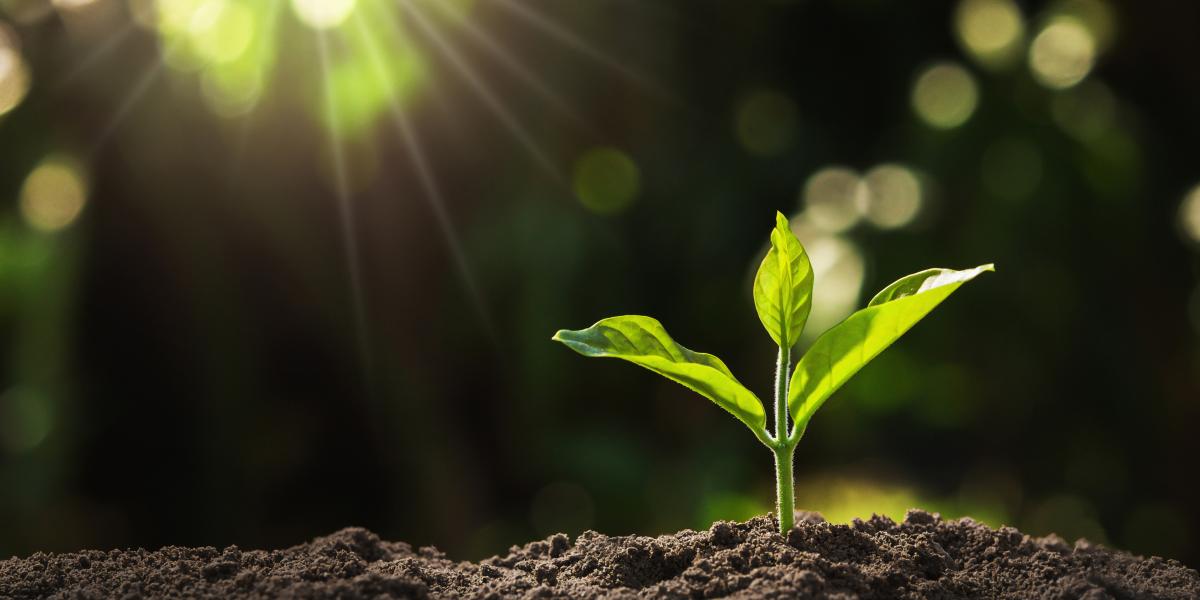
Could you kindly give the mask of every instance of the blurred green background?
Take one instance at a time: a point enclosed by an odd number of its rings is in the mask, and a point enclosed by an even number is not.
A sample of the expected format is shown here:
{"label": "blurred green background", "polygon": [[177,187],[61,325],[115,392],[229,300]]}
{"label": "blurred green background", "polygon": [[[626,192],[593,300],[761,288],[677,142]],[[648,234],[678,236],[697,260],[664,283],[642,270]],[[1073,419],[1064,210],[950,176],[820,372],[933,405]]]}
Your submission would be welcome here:
{"label": "blurred green background", "polygon": [[1000,271],[963,290],[839,392],[816,417],[797,453],[797,504],[841,521],[918,507],[1200,563],[1200,435],[1200,253],[1200,5],[1156,0],[1118,5],[1100,0],[825,1],[451,0],[0,0],[0,556],[86,547],[189,545],[282,547],[353,524],[474,559],[553,531],[655,534],[768,512],[773,499],[772,458],[741,425],[697,395],[629,365],[584,360],[548,339],[553,332],[621,313],[657,315],[683,345],[720,355],[749,387],[768,397],[776,352],[754,316],[749,287],[777,209],[786,212],[814,259],[817,292],[807,343],[897,277],[932,265],[959,268],[994,261]]}

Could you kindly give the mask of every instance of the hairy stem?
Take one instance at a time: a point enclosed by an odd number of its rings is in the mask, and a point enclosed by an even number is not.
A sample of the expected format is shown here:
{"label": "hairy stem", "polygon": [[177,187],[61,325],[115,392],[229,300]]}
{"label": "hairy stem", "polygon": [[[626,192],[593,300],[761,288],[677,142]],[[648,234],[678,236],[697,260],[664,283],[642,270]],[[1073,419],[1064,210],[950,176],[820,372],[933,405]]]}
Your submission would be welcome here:
{"label": "hairy stem", "polygon": [[794,499],[792,459],[795,446],[789,438],[787,397],[790,374],[790,348],[781,346],[777,362],[775,405],[775,445],[773,449],[775,460],[777,492],[777,511],[781,534],[785,535],[792,528],[794,519]]}
{"label": "hairy stem", "polygon": [[792,461],[795,447],[787,444],[782,444],[774,450],[777,485],[777,508],[781,535],[786,536],[788,531],[794,526],[794,498]]}
{"label": "hairy stem", "polygon": [[778,354],[777,363],[775,394],[775,439],[781,442],[787,439],[789,433],[788,426],[788,418],[787,395],[790,375],[788,371],[790,364],[790,349],[781,347]]}

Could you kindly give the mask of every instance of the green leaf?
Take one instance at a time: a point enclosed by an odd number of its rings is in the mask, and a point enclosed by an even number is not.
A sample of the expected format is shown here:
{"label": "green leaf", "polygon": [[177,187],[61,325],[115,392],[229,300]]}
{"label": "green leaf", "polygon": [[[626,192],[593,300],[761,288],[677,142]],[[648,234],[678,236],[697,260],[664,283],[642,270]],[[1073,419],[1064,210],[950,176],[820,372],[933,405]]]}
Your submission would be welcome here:
{"label": "green leaf", "polygon": [[963,284],[983,272],[995,270],[992,264],[966,270],[930,269],[904,277],[880,291],[865,308],[855,313],[823,334],[796,365],[789,387],[788,402],[795,426],[802,429],[827,398],[864,366],[900,337]]}
{"label": "green leaf", "polygon": [[603,319],[587,329],[578,331],[560,330],[551,338],[586,356],[619,358],[641,366],[679,383],[706,397],[735,416],[759,435],[765,429],[765,414],[761,401],[738,381],[720,359],[710,354],[694,352],[676,343],[657,320],[644,316],[620,316]]}
{"label": "green leaf", "polygon": [[753,294],[755,305],[759,318],[771,337],[779,346],[789,348],[797,342],[810,313],[813,282],[813,272],[808,256],[800,242],[792,232],[786,217],[777,211],[776,224],[770,235],[771,247],[760,266],[754,281]]}

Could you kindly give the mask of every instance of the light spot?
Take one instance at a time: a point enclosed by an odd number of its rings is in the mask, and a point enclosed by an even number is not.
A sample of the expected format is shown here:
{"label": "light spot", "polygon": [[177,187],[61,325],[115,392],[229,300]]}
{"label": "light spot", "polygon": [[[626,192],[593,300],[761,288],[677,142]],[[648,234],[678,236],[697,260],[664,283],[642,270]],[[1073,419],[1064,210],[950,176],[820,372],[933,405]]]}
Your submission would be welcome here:
{"label": "light spot", "polygon": [[298,18],[307,25],[315,29],[327,29],[335,27],[343,23],[356,7],[356,0],[291,0],[292,7]]}
{"label": "light spot", "polygon": [[15,34],[0,24],[0,116],[10,112],[22,102],[29,90],[31,77],[27,66],[17,47]]}
{"label": "light spot", "polygon": [[961,45],[969,53],[980,63],[989,67],[1001,67],[1013,64],[1020,55],[1025,27],[1024,20],[1020,10],[1012,0],[963,0],[958,6],[955,17],[955,31]]}
{"label": "light spot", "polygon": [[253,40],[257,26],[254,13],[241,3],[235,3],[224,0],[207,0],[195,14],[189,24],[189,32],[194,49],[207,64],[229,63],[236,60],[246,52]]}
{"label": "light spot", "polygon": [[589,150],[576,161],[573,176],[574,190],[577,197],[584,206],[596,213],[608,215],[622,212],[636,199],[640,185],[640,174],[637,166],[629,156],[620,150],[609,147],[602,147]]}
{"label": "light spot", "polygon": [[829,232],[815,225],[807,212],[790,218],[790,227],[807,251],[814,274],[814,287],[811,314],[801,337],[801,342],[810,343],[827,330],[853,312],[857,306],[865,274],[865,261],[859,248],[849,240]]}
{"label": "light spot", "polygon": [[1040,31],[1031,44],[1029,52],[1029,65],[1035,79],[1044,86],[1054,89],[1064,89],[1079,83],[1091,72],[1096,56],[1096,43],[1091,33],[1079,20],[1069,17],[1059,17],[1052,20]]}
{"label": "light spot", "polygon": [[791,98],[779,92],[770,90],[759,90],[746,95],[739,104],[735,116],[735,130],[740,143],[750,153],[764,157],[777,155],[788,149],[794,142],[797,125],[797,109]]}
{"label": "light spot", "polygon": [[845,167],[826,167],[813,174],[806,182],[802,194],[806,217],[817,227],[827,232],[838,233],[847,230],[857,223],[861,215],[860,207],[866,204],[867,188],[857,173]]}
{"label": "light spot", "polygon": [[229,118],[241,116],[251,111],[256,105],[262,94],[264,84],[262,71],[251,64],[239,69],[211,69],[205,72],[201,79],[201,87],[207,106],[217,115]]}
{"label": "light spot", "polygon": [[1096,43],[1097,51],[1102,51],[1108,48],[1115,39],[1117,28],[1117,19],[1111,6],[1105,0],[1059,0],[1050,5],[1049,12],[1054,15],[1070,17],[1076,19],[1088,29]]}
{"label": "light spot", "polygon": [[78,217],[85,205],[87,192],[85,183],[79,167],[71,160],[60,157],[52,157],[43,161],[27,178],[21,191],[20,210],[25,221],[34,229],[45,232],[53,232],[61,230],[72,224]]}
{"label": "light spot", "polygon": [[51,0],[51,2],[56,9],[67,11],[72,11],[82,9],[94,4],[95,0]]}
{"label": "light spot", "polygon": [[983,154],[981,168],[981,177],[985,188],[994,195],[1003,199],[1013,201],[1024,199],[1034,193],[1042,178],[1043,164],[1041,153],[1034,144],[1024,139],[1016,138],[1005,138],[992,143]]}
{"label": "light spot", "polygon": [[922,71],[915,81],[911,96],[912,107],[918,116],[930,126],[941,129],[950,129],[960,126],[969,119],[976,109],[978,101],[978,91],[976,82],[968,71],[956,63],[945,62],[933,65]]}
{"label": "light spot", "polygon": [[894,164],[884,164],[876,167],[869,171],[863,179],[868,193],[859,197],[866,200],[860,211],[871,224],[883,229],[893,229],[903,227],[911,223],[919,214],[923,201],[922,185],[916,173],[907,167]]}
{"label": "light spot", "polygon": [[1200,185],[1195,185],[1185,196],[1180,205],[1178,216],[1179,225],[1183,232],[1191,242],[1200,243]]}
{"label": "light spot", "polygon": [[902,521],[908,509],[918,506],[928,506],[912,487],[881,482],[882,478],[856,477],[836,475],[832,476],[827,475],[806,478],[798,482],[796,493],[796,506],[820,513],[829,523],[846,524],[856,518],[867,519],[876,514],[887,516],[897,521]]}

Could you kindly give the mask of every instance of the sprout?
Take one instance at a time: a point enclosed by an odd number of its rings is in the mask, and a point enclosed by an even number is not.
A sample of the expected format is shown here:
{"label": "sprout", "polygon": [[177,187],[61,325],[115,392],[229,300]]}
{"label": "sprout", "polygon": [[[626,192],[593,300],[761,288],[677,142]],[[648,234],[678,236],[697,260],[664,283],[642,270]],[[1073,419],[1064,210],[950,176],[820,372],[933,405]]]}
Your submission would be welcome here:
{"label": "sprout", "polygon": [[779,348],[775,384],[774,433],[768,432],[763,402],[740,382],[717,356],[692,351],[676,343],[655,318],[631,315],[606,318],[584,330],[560,330],[551,338],[586,356],[619,358],[641,366],[681,384],[713,401],[746,425],[775,456],[778,520],[782,535],[792,528],[794,517],[792,463],[795,449],[815,411],[842,385],[962,285],[984,272],[995,270],[990,264],[966,270],[930,269],[901,278],[878,293],[867,305],[821,335],[791,370],[792,349],[800,337],[811,309],[813,271],[807,254],[782,214],[776,213],[776,226],[770,236],[771,246],[758,270],[753,287],[754,304],[764,328]]}

